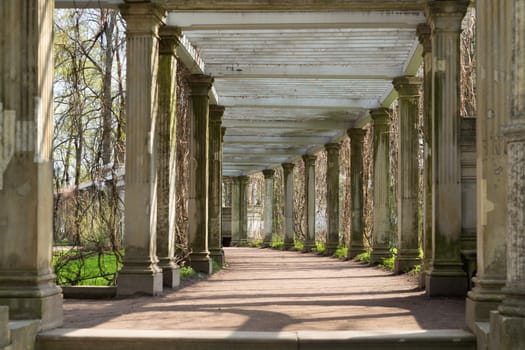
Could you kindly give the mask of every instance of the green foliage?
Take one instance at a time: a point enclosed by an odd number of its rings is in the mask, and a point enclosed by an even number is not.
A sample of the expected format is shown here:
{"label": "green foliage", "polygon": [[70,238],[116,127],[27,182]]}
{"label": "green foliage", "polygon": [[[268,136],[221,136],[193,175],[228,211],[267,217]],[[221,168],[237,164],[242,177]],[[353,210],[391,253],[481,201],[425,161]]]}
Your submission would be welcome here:
{"label": "green foliage", "polygon": [[315,253],[323,254],[325,252],[326,248],[324,242],[318,242],[320,241],[316,242],[316,247],[312,249],[312,252],[317,252]]}
{"label": "green foliage", "polygon": [[194,269],[192,267],[188,266],[184,266],[180,268],[180,278],[182,279],[196,275],[196,273]]}
{"label": "green foliage", "polygon": [[279,250],[283,250],[284,248],[284,241],[280,239],[276,239],[278,240],[273,240],[270,246],[271,248]]}
{"label": "green foliage", "polygon": [[252,241],[253,242],[248,242],[247,245],[248,247],[252,247],[257,248],[262,246],[263,242],[263,241],[261,238],[260,240]]}
{"label": "green foliage", "polygon": [[344,247],[339,247],[336,251],[333,256],[339,259],[346,259],[348,254],[348,248]]}
{"label": "green foliage", "polygon": [[416,277],[420,275],[421,271],[421,266],[419,263],[417,266],[416,264],[412,270],[407,273],[410,275]]}
{"label": "green foliage", "polygon": [[390,249],[391,255],[391,257],[383,259],[382,258],[382,263],[378,265],[390,271],[393,271],[394,269],[395,261],[397,257],[397,248],[392,248]]}
{"label": "green foliage", "polygon": [[354,259],[362,262],[368,264],[370,264],[371,259],[370,258],[370,253],[369,251],[365,251],[365,252],[358,254]]}
{"label": "green foliage", "polygon": [[294,245],[293,250],[300,251],[302,251],[304,248],[304,243],[302,241],[296,240]]}
{"label": "green foliage", "polygon": [[213,273],[215,273],[219,271],[224,267],[221,265],[216,261],[212,259],[212,269]]}
{"label": "green foliage", "polygon": [[103,286],[114,285],[116,278],[116,272],[119,271],[122,265],[120,261],[120,253],[110,252],[97,253],[73,250],[55,253],[53,257],[53,265],[61,268],[54,268],[57,272],[57,285],[80,285]]}

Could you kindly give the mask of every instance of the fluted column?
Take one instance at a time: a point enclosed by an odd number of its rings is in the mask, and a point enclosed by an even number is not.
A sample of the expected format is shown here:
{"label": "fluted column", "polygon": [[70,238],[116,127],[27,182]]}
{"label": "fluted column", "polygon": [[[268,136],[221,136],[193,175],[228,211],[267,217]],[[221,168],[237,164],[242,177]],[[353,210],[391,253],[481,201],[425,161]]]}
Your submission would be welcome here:
{"label": "fluted column", "polygon": [[209,132],[209,187],[208,230],[210,257],[222,266],[224,262],[224,253],[222,248],[221,219],[222,195],[222,179],[221,158],[222,132],[221,127],[224,110],[224,106],[210,105]]}
{"label": "fluted column", "polygon": [[418,164],[418,124],[419,90],[421,83],[421,79],[413,76],[404,76],[393,79],[393,84],[398,93],[399,113],[399,141],[398,164],[398,196],[397,200],[398,220],[398,255],[395,262],[394,273],[408,272],[416,265],[420,263],[419,254],[418,223],[418,212],[419,208],[418,199],[418,177],[419,173]]}
{"label": "fluted column", "polygon": [[525,343],[525,214],[525,82],[525,24],[523,20],[525,16],[525,2],[516,0],[513,3],[513,16],[504,16],[504,20],[513,21],[512,34],[513,52],[511,89],[512,103],[511,118],[508,124],[503,129],[507,144],[508,160],[508,191],[507,214],[507,228],[506,283],[503,289],[504,297],[502,302],[498,308],[498,312],[491,312],[490,343],[489,349],[496,350],[525,349]]}
{"label": "fluted column", "polygon": [[239,177],[232,177],[232,181],[231,214],[231,235],[232,237],[231,242],[231,246],[238,246],[240,243],[240,212],[241,208],[240,195],[240,184]]}
{"label": "fluted column", "polygon": [[62,325],[62,297],[60,288],[56,287],[52,263],[52,236],[53,198],[52,187],[53,165],[52,159],[53,119],[53,95],[52,91],[53,77],[53,1],[37,0],[22,0],[18,1],[0,1],[0,204],[0,273],[0,305],[8,305],[10,320],[29,319],[41,319],[39,327],[44,330]]}
{"label": "fluted column", "polygon": [[249,176],[239,176],[239,200],[240,204],[239,219],[239,245],[243,246],[247,245],[248,239],[248,190]]}
{"label": "fluted column", "polygon": [[503,297],[501,289],[505,285],[506,265],[508,170],[505,141],[501,127],[508,123],[511,112],[511,100],[507,97],[511,95],[512,57],[512,20],[512,1],[508,0],[499,1],[479,0],[476,2],[477,30],[477,62],[476,87],[478,96],[477,101],[476,136],[477,170],[477,275],[473,278],[474,288],[468,294],[466,302],[466,311],[467,325],[474,331],[476,322],[489,320],[491,310],[496,310]]}
{"label": "fluted column", "polygon": [[432,47],[433,59],[432,63],[433,99],[433,134],[432,138],[433,166],[433,257],[431,269],[426,277],[426,288],[428,296],[460,296],[465,295],[467,287],[467,279],[461,259],[461,233],[462,227],[461,208],[462,198],[459,139],[460,131],[460,43],[461,23],[469,3],[469,0],[445,1],[439,1],[435,0],[428,3],[428,15],[432,30]]}
{"label": "fluted column", "polygon": [[212,85],[213,79],[205,75],[192,75],[189,80],[190,93],[189,130],[189,177],[190,181],[188,199],[188,242],[191,253],[189,257],[190,266],[197,271],[208,274],[212,274],[212,265],[208,248],[208,197],[209,175],[208,159],[209,125],[209,100],[208,95]]}
{"label": "fluted column", "polygon": [[294,241],[294,223],[293,210],[294,202],[293,204],[294,190],[293,171],[294,167],[294,163],[283,163],[282,166],[284,174],[284,203],[285,225],[284,248],[287,250],[293,248],[295,244]]}
{"label": "fluted column", "polygon": [[306,212],[306,238],[303,250],[305,252],[309,252],[316,247],[315,230],[316,226],[315,213],[315,165],[317,157],[318,156],[309,154],[302,157],[304,164],[305,172],[304,170],[305,182],[305,200],[306,204],[305,208]]}
{"label": "fluted column", "polygon": [[389,126],[389,117],[391,110],[384,108],[380,108],[369,111],[371,116],[374,128],[374,145],[373,149],[374,163],[374,173],[373,194],[374,198],[373,217],[372,250],[370,259],[372,264],[381,263],[383,259],[391,257],[390,246],[392,239],[392,232],[389,203],[390,203],[389,194],[390,173],[389,168],[389,151],[390,147]]}
{"label": "fluted column", "polygon": [[175,51],[179,41],[178,37],[180,33],[176,28],[167,26],[159,28],[160,40],[159,74],[158,82],[159,94],[158,119],[156,128],[157,132],[157,240],[157,253],[159,261],[158,265],[162,270],[164,286],[170,288],[177,287],[180,283],[180,270],[175,261],[176,201],[176,98],[176,89],[177,59]]}
{"label": "fluted column", "polygon": [[426,276],[431,267],[432,255],[432,154],[431,150],[432,146],[432,56],[431,33],[431,27],[426,23],[418,25],[417,30],[418,37],[423,49],[423,62],[424,66],[423,83],[423,145],[424,149],[423,168],[423,227],[422,238],[423,260],[419,280],[419,284],[421,288],[425,287]]}
{"label": "fluted column", "polygon": [[156,129],[158,106],[158,81],[159,41],[158,30],[165,14],[163,10],[150,3],[131,3],[121,6],[122,14],[127,23],[127,90],[126,113],[127,117],[126,136],[126,164],[125,227],[124,240],[125,254],[122,267],[117,280],[117,294],[122,295],[144,293],[155,295],[162,292],[163,276],[158,264],[156,245],[157,203],[156,140]]}
{"label": "fluted column", "polygon": [[272,242],[273,228],[273,212],[274,190],[274,176],[275,170],[271,169],[264,169],[263,173],[265,180],[265,191],[264,214],[264,234],[263,247],[270,247]]}
{"label": "fluted column", "polygon": [[347,131],[348,136],[350,137],[351,145],[350,175],[351,181],[351,229],[350,244],[347,255],[348,259],[352,259],[359,254],[365,252],[364,241],[364,206],[363,189],[364,185],[363,176],[363,148],[364,138],[366,134],[365,130],[358,128],[352,128]]}

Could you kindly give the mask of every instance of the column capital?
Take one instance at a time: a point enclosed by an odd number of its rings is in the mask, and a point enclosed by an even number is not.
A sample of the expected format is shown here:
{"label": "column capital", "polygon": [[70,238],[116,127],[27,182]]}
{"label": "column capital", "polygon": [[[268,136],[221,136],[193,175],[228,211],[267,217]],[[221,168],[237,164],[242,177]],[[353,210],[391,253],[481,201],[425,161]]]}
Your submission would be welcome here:
{"label": "column capital", "polygon": [[244,175],[238,177],[238,180],[241,186],[244,185],[248,184],[250,177],[245,175]]}
{"label": "column capital", "polygon": [[262,172],[264,176],[265,179],[269,179],[273,178],[275,171],[274,169],[264,169]]}
{"label": "column capital", "polygon": [[188,81],[190,89],[190,95],[193,96],[208,96],[208,95],[213,83],[214,78],[208,75],[198,74],[193,74],[189,77]]}
{"label": "column capital", "polygon": [[220,123],[222,122],[222,118],[225,110],[225,107],[220,105],[210,105],[209,108],[209,118],[210,122],[215,122]]}
{"label": "column capital", "polygon": [[420,23],[417,27],[416,32],[420,43],[423,47],[423,55],[432,51],[431,38],[431,28],[429,24],[427,23]]}
{"label": "column capital", "polygon": [[373,121],[373,125],[376,126],[380,125],[387,126],[389,125],[389,121],[392,110],[387,108],[378,108],[370,110],[370,115]]}
{"label": "column capital", "polygon": [[461,32],[461,23],[465,15],[470,2],[470,0],[432,0],[428,2],[426,10],[426,15],[430,22],[432,29],[435,30],[445,32]]}
{"label": "column capital", "polygon": [[302,156],[303,162],[304,162],[306,167],[310,166],[311,164],[315,164],[317,157],[318,156],[310,154],[306,154]]}
{"label": "column capital", "polygon": [[294,163],[282,163],[281,165],[285,173],[289,173],[293,172],[294,166],[295,166]]}
{"label": "column capital", "polygon": [[360,142],[362,143],[367,132],[367,131],[360,128],[351,128],[347,130],[347,134],[350,138],[352,143],[355,142]]}
{"label": "column capital", "polygon": [[410,97],[419,96],[419,90],[422,83],[422,79],[418,77],[412,76],[402,76],[393,79],[393,85],[396,90],[401,98],[404,97]]}
{"label": "column capital", "polygon": [[337,152],[339,151],[341,146],[340,143],[329,143],[324,145],[325,149],[328,153],[333,152]]}
{"label": "column capital", "polygon": [[164,25],[159,28],[159,38],[160,36],[159,53],[162,55],[169,55],[176,56],[176,49],[180,42],[181,32],[180,28],[174,26],[170,26]]}
{"label": "column capital", "polygon": [[148,2],[142,2],[138,3],[132,2],[123,4],[119,8],[121,13],[127,24],[126,31],[127,34],[136,36],[145,35],[153,35],[158,37],[159,27],[164,21],[166,17],[166,10],[160,6],[156,4]]}

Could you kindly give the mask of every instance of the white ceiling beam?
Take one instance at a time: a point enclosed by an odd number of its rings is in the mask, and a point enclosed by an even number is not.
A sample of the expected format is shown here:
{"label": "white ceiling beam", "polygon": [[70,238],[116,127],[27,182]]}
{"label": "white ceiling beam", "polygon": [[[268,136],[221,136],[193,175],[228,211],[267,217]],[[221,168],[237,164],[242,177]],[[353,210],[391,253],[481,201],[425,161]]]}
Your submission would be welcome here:
{"label": "white ceiling beam", "polygon": [[332,142],[332,137],[299,136],[292,136],[288,137],[278,136],[265,136],[261,137],[247,136],[229,136],[225,135],[224,140],[225,144],[235,144],[239,143],[244,144],[260,144],[263,148],[265,144],[267,144],[274,143],[272,144],[295,145],[307,145],[324,144]]}
{"label": "white ceiling beam", "polygon": [[241,128],[246,129],[250,128],[261,129],[259,128],[268,129],[309,129],[324,130],[345,129],[352,128],[355,120],[339,120],[335,119],[319,120],[314,120],[302,119],[299,114],[297,120],[268,120],[246,119],[227,119],[223,120],[222,125],[227,128]]}
{"label": "white ceiling beam", "polygon": [[397,65],[385,67],[379,66],[369,66],[371,67],[344,65],[297,64],[214,64],[206,64],[206,72],[212,76],[224,78],[295,78],[299,79],[303,78],[344,79],[367,80],[390,80],[400,75],[403,71],[403,65]]}
{"label": "white ceiling beam", "polygon": [[221,96],[221,104],[227,107],[250,107],[254,108],[258,107],[265,108],[315,108],[338,109],[359,110],[363,109],[367,110],[379,107],[380,103],[378,99],[366,99],[344,98],[315,98],[313,95],[312,98],[297,98],[292,96],[270,97],[259,98],[249,97],[243,97]]}
{"label": "white ceiling beam", "polygon": [[200,11],[174,11],[169,13],[167,20],[168,25],[176,25],[185,31],[192,30],[256,29],[275,29],[314,28],[351,28],[356,27],[361,28],[365,27],[376,28],[414,28],[420,23],[425,21],[424,14],[420,11],[328,11],[314,12],[310,11],[290,12],[242,12],[238,11],[232,12]]}

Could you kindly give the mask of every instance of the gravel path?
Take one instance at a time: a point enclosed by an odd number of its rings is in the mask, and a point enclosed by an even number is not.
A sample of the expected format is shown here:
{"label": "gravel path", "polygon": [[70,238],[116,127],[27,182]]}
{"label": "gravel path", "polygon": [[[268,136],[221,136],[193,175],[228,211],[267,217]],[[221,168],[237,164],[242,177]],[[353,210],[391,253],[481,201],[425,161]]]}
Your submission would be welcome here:
{"label": "gravel path", "polygon": [[202,330],[276,331],[321,330],[404,330],[465,328],[464,315],[464,299],[428,298],[418,289],[415,281],[407,276],[395,276],[379,269],[352,262],[343,262],[336,259],[295,252],[284,252],[266,249],[244,248],[225,248],[228,267],[207,279],[199,279],[187,282],[180,288],[156,297],[139,297],[110,300],[65,300],[64,305],[64,328],[90,328]]}

